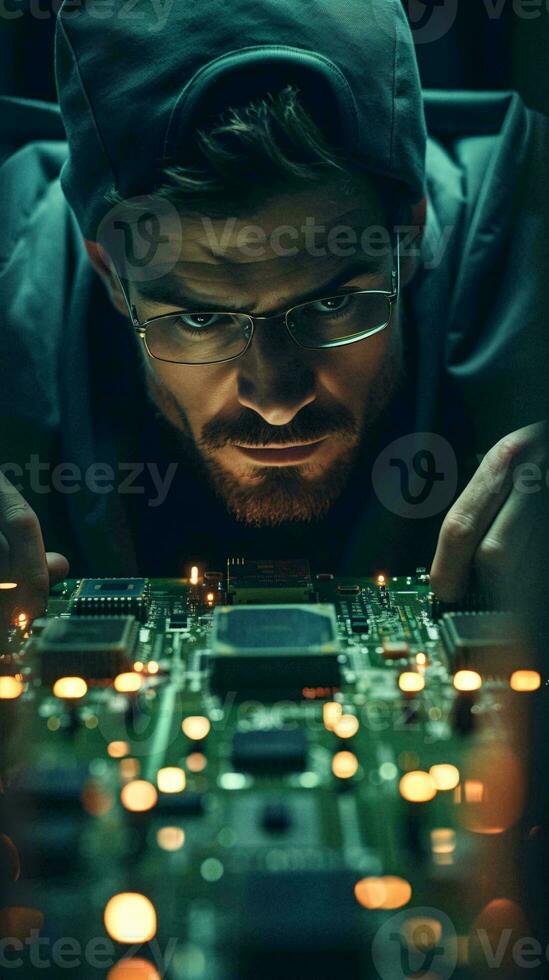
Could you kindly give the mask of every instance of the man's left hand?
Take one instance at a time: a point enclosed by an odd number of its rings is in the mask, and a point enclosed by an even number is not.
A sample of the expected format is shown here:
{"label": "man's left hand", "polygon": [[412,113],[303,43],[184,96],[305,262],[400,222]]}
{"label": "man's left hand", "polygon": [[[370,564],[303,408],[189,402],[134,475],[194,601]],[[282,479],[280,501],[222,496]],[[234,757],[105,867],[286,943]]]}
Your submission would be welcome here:
{"label": "man's left hand", "polygon": [[547,468],[548,422],[539,422],[517,430],[499,440],[484,457],[473,477],[447,514],[442,524],[430,574],[431,587],[440,599],[450,603],[459,601],[467,590],[472,577],[476,579],[475,587],[500,599],[510,595],[514,576],[519,572],[521,562],[527,559],[528,548],[538,529],[547,492]]}

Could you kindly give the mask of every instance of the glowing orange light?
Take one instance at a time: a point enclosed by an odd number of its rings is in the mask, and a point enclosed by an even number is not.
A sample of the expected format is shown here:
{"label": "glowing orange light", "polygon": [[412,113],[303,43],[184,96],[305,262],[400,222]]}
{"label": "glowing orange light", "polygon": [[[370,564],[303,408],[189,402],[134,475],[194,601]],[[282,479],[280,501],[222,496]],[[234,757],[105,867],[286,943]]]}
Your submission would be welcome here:
{"label": "glowing orange light", "polygon": [[164,767],[157,771],[157,786],[160,791],[166,793],[175,793],[183,791],[186,785],[186,775],[183,769],[176,767]]}
{"label": "glowing orange light", "polygon": [[120,771],[120,776],[122,781],[127,782],[136,778],[140,772],[140,764],[138,759],[131,757],[126,758],[122,758],[119,765]]}
{"label": "glowing orange light", "polygon": [[103,787],[94,779],[90,779],[85,784],[82,791],[81,797],[83,808],[90,814],[97,817],[105,815],[112,808],[114,801],[112,794]]}
{"label": "glowing orange light", "polygon": [[105,928],[109,936],[116,941],[124,943],[147,942],[154,938],[157,928],[157,920],[155,908],[148,898],[137,892],[127,892],[115,895],[108,901],[104,911],[104,920]]}
{"label": "glowing orange light", "polygon": [[127,783],[121,790],[120,798],[123,806],[128,810],[134,812],[144,812],[150,810],[155,806],[158,797],[156,788],[152,784],[145,780],[134,780]]}
{"label": "glowing orange light", "polygon": [[201,740],[207,737],[210,731],[211,727],[210,721],[204,716],[187,716],[182,723],[182,730],[186,737],[192,740]]}
{"label": "glowing orange light", "polygon": [[107,980],[161,980],[160,975],[151,962],[141,958],[131,957],[127,957],[116,964],[110,969],[107,975]]}
{"label": "glowing orange light", "polygon": [[138,672],[142,672],[144,669],[144,664],[140,661],[135,661],[133,665],[133,667],[134,671]]}
{"label": "glowing orange light", "polygon": [[437,792],[435,783],[432,777],[429,773],[419,770],[414,770],[403,775],[399,784],[399,790],[402,797],[407,801],[417,803],[422,802],[426,802],[434,798]]}
{"label": "glowing orange light", "polygon": [[478,672],[471,670],[458,670],[453,679],[453,684],[456,690],[464,692],[478,690],[482,684],[482,678]]}
{"label": "glowing orange light", "polygon": [[359,726],[359,721],[354,715],[348,714],[343,714],[340,718],[334,725],[333,730],[337,737],[344,739],[353,737],[358,732]]}
{"label": "glowing orange light", "polygon": [[147,673],[152,675],[159,673],[159,664],[154,660],[150,660],[146,665],[146,669]]}
{"label": "glowing orange light", "polygon": [[431,949],[439,943],[443,932],[441,923],[436,919],[424,916],[414,916],[405,919],[401,925],[400,930],[400,934],[406,945],[414,950],[420,949],[423,952]]}
{"label": "glowing orange light", "polygon": [[186,759],[186,765],[190,772],[200,772],[204,770],[207,764],[206,756],[202,753],[198,752],[191,752]]}
{"label": "glowing orange light", "polygon": [[118,740],[110,742],[107,748],[108,755],[112,758],[121,758],[126,755],[127,755],[130,749],[129,744],[125,741]]}
{"label": "glowing orange light", "polygon": [[179,827],[169,826],[164,826],[157,831],[156,837],[156,841],[159,847],[166,851],[174,851],[178,850],[184,845],[185,839],[185,833],[183,829]]}
{"label": "glowing orange light", "polygon": [[80,677],[67,677],[60,678],[53,684],[53,695],[61,699],[81,699],[86,693],[88,688],[85,680]]}
{"label": "glowing orange light", "polygon": [[342,718],[342,706],[339,702],[330,701],[324,703],[322,708],[323,718],[323,723],[327,730],[333,730],[334,726]]}
{"label": "glowing orange light", "polygon": [[541,685],[541,676],[537,671],[524,669],[514,671],[511,675],[509,683],[512,690],[523,692],[530,692],[539,689]]}
{"label": "glowing orange light", "polygon": [[434,854],[440,855],[453,853],[456,846],[456,832],[451,828],[433,828],[430,833],[431,841],[431,847]]}
{"label": "glowing orange light", "polygon": [[425,686],[425,679],[421,674],[411,671],[405,671],[399,675],[398,684],[400,690],[406,693],[416,693],[421,691]]}
{"label": "glowing orange light", "polygon": [[428,665],[428,659],[425,653],[421,652],[417,652],[415,660],[418,667],[424,667]]}
{"label": "glowing orange light", "polygon": [[116,691],[123,693],[129,693],[136,692],[141,686],[142,680],[140,674],[133,672],[123,672],[115,677],[113,684]]}
{"label": "glowing orange light", "polygon": [[209,603],[213,603],[215,596],[213,592],[209,592],[208,594],[207,592],[206,598]]}
{"label": "glowing orange light", "polygon": [[42,928],[44,920],[44,914],[38,909],[25,906],[4,906],[0,911],[0,931],[3,937],[9,937],[13,944],[13,938],[23,942],[32,940],[32,934],[34,931],[34,938]]}
{"label": "glowing orange light", "polygon": [[0,590],[11,590],[17,588],[17,583],[13,582],[5,581],[7,582],[0,582]]}
{"label": "glowing orange light", "polygon": [[17,617],[17,626],[22,630],[26,630],[29,622],[29,618],[26,613],[22,612]]}
{"label": "glowing orange light", "polygon": [[404,879],[396,876],[384,876],[382,877],[366,877],[357,882],[354,888],[355,899],[363,907],[369,909],[394,909],[401,908],[409,902],[412,896],[412,889],[410,883]]}
{"label": "glowing orange light", "polygon": [[467,803],[481,803],[484,797],[485,789],[484,783],[482,781],[474,779],[466,779],[464,786],[464,798]]}
{"label": "glowing orange light", "polygon": [[377,581],[378,585],[384,585],[386,581],[386,579],[384,575],[380,573],[377,577]]}
{"label": "glowing orange light", "polygon": [[24,689],[24,684],[20,678],[13,676],[0,676],[0,699],[10,700],[14,700],[20,697]]}
{"label": "glowing orange light", "polygon": [[459,770],[453,764],[438,764],[431,767],[429,772],[434,782],[436,789],[442,791],[452,790],[458,785],[460,778]]}
{"label": "glowing orange light", "polygon": [[335,754],[332,760],[332,771],[335,776],[341,779],[345,779],[353,777],[356,773],[358,769],[358,761],[354,753],[347,751],[340,751]]}
{"label": "glowing orange light", "polygon": [[199,570],[197,566],[192,566],[190,574],[190,585],[197,585],[199,578]]}

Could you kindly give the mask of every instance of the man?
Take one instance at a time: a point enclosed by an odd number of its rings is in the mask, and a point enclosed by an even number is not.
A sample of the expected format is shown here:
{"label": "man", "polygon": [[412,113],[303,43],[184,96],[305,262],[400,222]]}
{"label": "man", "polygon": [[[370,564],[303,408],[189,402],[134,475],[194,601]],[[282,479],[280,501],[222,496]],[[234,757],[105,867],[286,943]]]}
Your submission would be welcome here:
{"label": "man", "polygon": [[199,5],[175,2],[161,24],[149,3],[103,15],[98,7],[63,4],[58,19],[55,72],[68,147],[54,107],[4,99],[1,242],[3,453],[0,578],[18,582],[17,598],[34,614],[42,608],[49,583],[67,574],[67,556],[76,575],[180,575],[194,559],[218,568],[226,555],[310,558],[316,571],[405,573],[432,563],[432,584],[448,602],[462,596],[475,573],[492,590],[507,586],[535,534],[545,477],[543,419],[547,416],[543,371],[547,350],[544,296],[543,181],[548,141],[546,121],[525,108],[516,94],[456,96],[421,94],[411,36],[398,0],[232,2],[229,10],[210,0]]}

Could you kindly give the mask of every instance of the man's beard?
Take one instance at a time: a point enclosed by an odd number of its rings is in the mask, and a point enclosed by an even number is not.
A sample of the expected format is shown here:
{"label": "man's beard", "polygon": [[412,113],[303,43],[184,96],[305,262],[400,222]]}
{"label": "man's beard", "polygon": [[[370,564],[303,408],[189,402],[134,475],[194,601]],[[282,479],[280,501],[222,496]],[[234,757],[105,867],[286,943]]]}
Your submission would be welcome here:
{"label": "man's beard", "polygon": [[[210,486],[238,522],[251,527],[273,527],[287,523],[304,524],[323,519],[347,485],[357,460],[365,450],[372,436],[374,425],[391,399],[402,378],[403,366],[400,336],[395,330],[394,339],[369,389],[361,418],[357,420],[342,403],[322,407],[313,402],[303,408],[288,425],[272,427],[252,410],[245,409],[234,418],[215,417],[205,424],[198,442],[193,436],[185,412],[170,391],[158,384],[156,377],[147,371],[147,386],[149,394],[164,420],[168,421],[177,433],[181,445],[198,478]],[[306,476],[315,470],[313,465],[306,463],[293,466],[254,466],[251,479],[247,468],[245,485],[210,454],[226,445],[239,443],[254,447],[313,442],[326,436],[336,438],[345,449],[320,476]]]}

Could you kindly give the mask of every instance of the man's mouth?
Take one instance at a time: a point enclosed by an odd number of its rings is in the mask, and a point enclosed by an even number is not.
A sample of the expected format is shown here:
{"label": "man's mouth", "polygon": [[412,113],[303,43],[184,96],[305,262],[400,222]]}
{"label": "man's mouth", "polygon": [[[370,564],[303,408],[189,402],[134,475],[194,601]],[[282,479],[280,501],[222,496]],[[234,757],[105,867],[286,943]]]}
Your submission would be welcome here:
{"label": "man's mouth", "polygon": [[297,444],[290,444],[283,446],[274,444],[260,447],[251,447],[239,444],[233,444],[236,449],[251,461],[264,465],[290,465],[308,460],[329,437],[325,437],[313,442]]}

